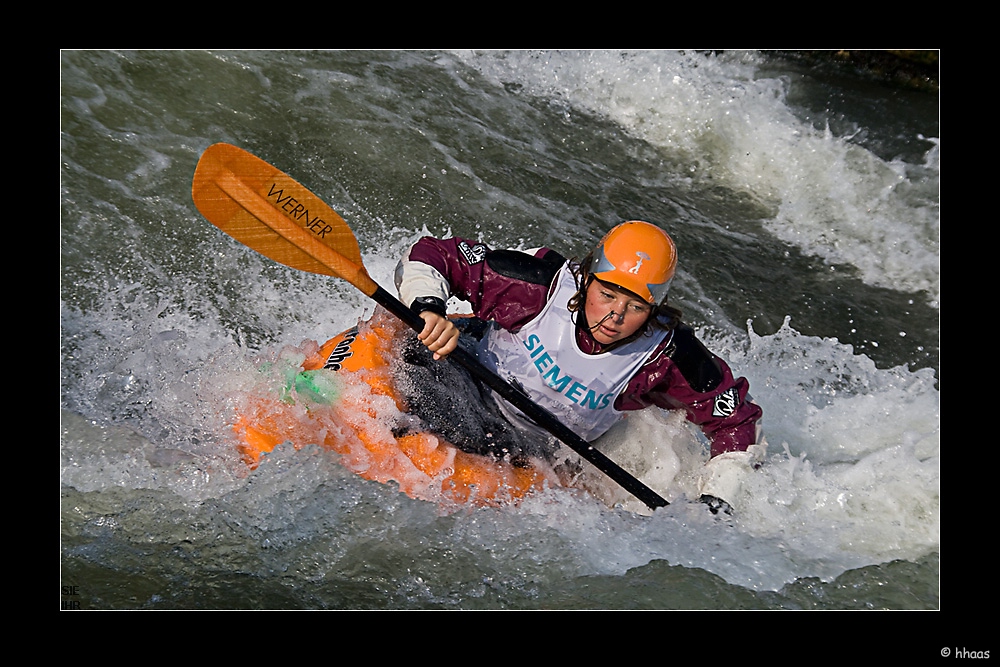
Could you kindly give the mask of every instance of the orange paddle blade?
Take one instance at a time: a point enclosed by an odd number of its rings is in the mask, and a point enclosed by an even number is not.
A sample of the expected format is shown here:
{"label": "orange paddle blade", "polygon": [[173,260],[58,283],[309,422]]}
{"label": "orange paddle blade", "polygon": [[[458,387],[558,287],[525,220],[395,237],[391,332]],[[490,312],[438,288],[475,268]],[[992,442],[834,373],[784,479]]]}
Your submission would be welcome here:
{"label": "orange paddle blade", "polygon": [[198,164],[193,178],[192,197],[199,210],[210,222],[249,247],[277,262],[304,271],[343,278],[370,297],[378,287],[363,266],[357,241],[351,229],[337,213],[309,190],[273,166],[240,148],[219,142],[205,150]]}

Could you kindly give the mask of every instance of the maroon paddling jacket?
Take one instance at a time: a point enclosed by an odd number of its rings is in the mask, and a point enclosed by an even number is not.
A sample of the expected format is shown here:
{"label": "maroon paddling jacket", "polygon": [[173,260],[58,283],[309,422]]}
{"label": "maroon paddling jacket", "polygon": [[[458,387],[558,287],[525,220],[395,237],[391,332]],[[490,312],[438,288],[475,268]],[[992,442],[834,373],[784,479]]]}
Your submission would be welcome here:
{"label": "maroon paddling jacket", "polygon": [[[712,457],[728,451],[743,451],[757,442],[757,423],[761,417],[761,408],[748,396],[749,384],[745,378],[734,378],[728,364],[705,348],[688,325],[679,323],[616,399],[613,406],[620,411],[637,410],[652,406],[670,410],[683,409],[688,420],[700,427],[710,441]],[[397,287],[401,271],[412,263],[424,264],[436,270],[448,283],[451,296],[470,302],[474,314],[481,319],[492,321],[513,332],[533,319],[544,307],[552,280],[566,260],[556,252],[545,247],[531,254],[505,250],[492,250],[483,244],[462,238],[439,239],[424,237],[410,249],[397,270]],[[577,342],[585,353],[599,353],[602,346],[583,328],[577,328]],[[443,308],[445,304],[434,299],[421,299],[424,307]]]}

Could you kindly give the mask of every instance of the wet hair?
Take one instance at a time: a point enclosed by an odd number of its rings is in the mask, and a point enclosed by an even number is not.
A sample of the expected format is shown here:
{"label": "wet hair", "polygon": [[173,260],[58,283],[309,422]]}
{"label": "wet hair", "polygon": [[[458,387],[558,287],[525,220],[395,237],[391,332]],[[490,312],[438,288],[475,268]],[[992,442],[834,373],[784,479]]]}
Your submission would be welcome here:
{"label": "wet hair", "polygon": [[[668,304],[665,297],[659,304],[652,304],[652,311],[644,324],[635,333],[615,345],[632,341],[641,335],[650,333],[651,328],[666,331],[673,330],[682,323],[682,311]],[[577,286],[577,291],[567,304],[569,312],[577,314],[582,313],[588,287],[594,279],[589,270],[593,260],[593,253],[589,253],[582,261],[572,260],[570,264]],[[586,328],[580,323],[577,317],[576,326]]]}

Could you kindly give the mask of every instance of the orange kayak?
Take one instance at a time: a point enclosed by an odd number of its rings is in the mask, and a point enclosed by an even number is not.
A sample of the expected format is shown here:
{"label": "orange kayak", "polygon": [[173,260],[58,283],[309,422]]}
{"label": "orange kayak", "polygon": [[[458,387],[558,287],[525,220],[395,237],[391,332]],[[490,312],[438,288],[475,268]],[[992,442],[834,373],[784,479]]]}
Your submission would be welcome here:
{"label": "orange kayak", "polygon": [[246,462],[254,468],[278,445],[289,441],[296,448],[316,444],[337,452],[346,467],[364,478],[386,483],[393,482],[410,497],[444,503],[499,505],[514,502],[549,485],[560,484],[549,468],[542,461],[531,467],[519,467],[490,457],[463,452],[433,433],[412,429],[413,419],[406,419],[407,405],[395,389],[392,368],[400,362],[397,351],[406,328],[379,308],[372,318],[318,346],[314,343],[280,353],[277,360],[261,365],[263,382],[244,402],[234,428],[238,437],[238,448]]}

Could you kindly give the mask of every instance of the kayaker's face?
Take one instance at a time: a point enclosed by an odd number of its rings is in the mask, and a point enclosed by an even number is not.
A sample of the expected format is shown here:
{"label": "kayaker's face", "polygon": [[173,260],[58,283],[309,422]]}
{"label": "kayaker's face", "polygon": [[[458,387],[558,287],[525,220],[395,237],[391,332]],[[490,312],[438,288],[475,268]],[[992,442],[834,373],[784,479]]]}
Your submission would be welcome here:
{"label": "kayaker's face", "polygon": [[631,336],[645,323],[652,310],[650,305],[635,294],[618,286],[594,279],[588,287],[585,308],[585,314],[593,338],[604,346]]}

